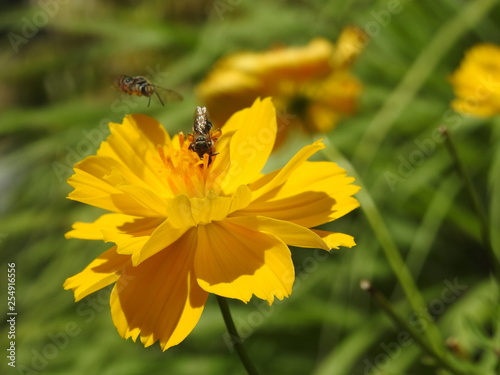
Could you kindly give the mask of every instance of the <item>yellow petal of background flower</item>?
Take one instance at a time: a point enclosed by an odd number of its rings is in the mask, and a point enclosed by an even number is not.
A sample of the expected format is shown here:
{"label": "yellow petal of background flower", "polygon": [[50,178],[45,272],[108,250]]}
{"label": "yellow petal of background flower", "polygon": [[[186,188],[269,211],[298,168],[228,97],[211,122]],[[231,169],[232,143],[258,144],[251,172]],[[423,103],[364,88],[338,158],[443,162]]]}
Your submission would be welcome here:
{"label": "yellow petal of background flower", "polygon": [[174,244],[143,262],[137,267],[128,266],[123,270],[123,275],[116,284],[111,294],[111,309],[113,322],[122,337],[136,340],[140,335],[143,346],[150,346],[159,339],[162,351],[181,342],[192,330],[198,321],[204,307],[208,294],[200,288],[195,279],[193,272],[193,258],[196,245],[196,236],[192,232],[187,234]]}
{"label": "yellow petal of background flower", "polygon": [[304,124],[311,132],[326,133],[330,131],[337,124],[340,119],[340,114],[338,110],[334,109],[330,106],[323,103],[311,103],[307,108],[304,117]]}
{"label": "yellow petal of background flower", "polygon": [[[221,139],[221,144],[224,143],[225,134],[230,134],[230,140],[229,149],[217,149],[221,154],[229,152],[230,158],[230,167],[226,175],[221,184],[223,191],[227,195],[235,191],[238,186],[251,182],[259,175],[267,160],[273,148],[276,136],[277,128],[275,110],[270,97],[263,100],[257,99],[251,107],[235,113],[228,121],[224,127]],[[214,168],[221,162],[216,159],[214,163]]]}
{"label": "yellow petal of background flower", "polygon": [[[224,57],[216,63],[213,69],[197,88],[197,95],[208,108],[214,122],[221,127],[235,111],[248,107],[256,97],[272,97],[278,113],[279,132],[275,147],[281,145],[289,127],[301,127],[311,132],[329,130],[345,115],[350,115],[355,108],[361,89],[361,83],[349,72],[354,62],[366,45],[368,37],[360,28],[351,26],[345,28],[339,36],[336,46],[324,38],[314,38],[307,45],[287,47],[283,46],[274,47],[267,51],[254,53],[250,52],[237,53]],[[282,114],[292,116],[283,121]]]}
{"label": "yellow petal of background flower", "polygon": [[326,78],[318,82],[313,82],[305,86],[303,90],[304,95],[308,98],[309,103],[302,114],[304,124],[309,131],[327,133],[333,128],[342,117],[350,115],[356,110],[357,102],[362,90],[360,82],[347,70],[335,71]]}
{"label": "yellow petal of background flower", "polygon": [[347,26],[338,37],[335,49],[330,59],[331,63],[336,69],[347,68],[350,66],[363,50],[369,40],[369,36],[360,28],[356,26]]}
{"label": "yellow petal of background flower", "polygon": [[458,68],[449,79],[452,85],[457,98],[452,101],[451,105],[456,111],[467,114],[483,117],[489,117],[500,113],[500,86],[498,83],[500,80],[500,46],[489,43],[480,43],[467,51],[465,57]]}
{"label": "yellow petal of background flower", "polygon": [[239,299],[247,303],[253,295],[266,300],[271,304],[275,297],[282,299],[290,295],[294,279],[294,270],[289,248],[275,236],[251,230],[227,221],[222,222],[214,222],[208,225],[198,227],[198,245],[195,257],[195,272],[199,285],[208,292],[226,297]]}
{"label": "yellow petal of background flower", "polygon": [[293,246],[311,248],[321,248],[325,250],[331,250],[328,245],[318,234],[311,230],[302,226],[286,221],[279,220],[268,217],[260,216],[250,216],[246,217],[231,217],[226,219],[226,222],[232,223],[257,232],[269,233],[277,237],[289,246]]}
{"label": "yellow petal of background flower", "polygon": [[67,279],[63,285],[64,289],[68,290],[71,289],[74,291],[75,301],[78,301],[91,293],[103,288],[117,280],[120,276],[121,271],[130,261],[130,256],[120,255],[116,253],[116,247],[112,247],[94,260],[80,273]]}

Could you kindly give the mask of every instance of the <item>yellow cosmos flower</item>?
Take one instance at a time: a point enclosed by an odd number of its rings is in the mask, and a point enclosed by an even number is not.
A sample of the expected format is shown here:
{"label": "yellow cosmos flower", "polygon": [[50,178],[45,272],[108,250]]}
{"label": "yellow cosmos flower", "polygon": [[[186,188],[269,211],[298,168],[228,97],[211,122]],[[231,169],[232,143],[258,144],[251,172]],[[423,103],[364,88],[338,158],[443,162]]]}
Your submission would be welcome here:
{"label": "yellow cosmos flower", "polygon": [[355,110],[358,97],[361,91],[361,83],[350,73],[350,67],[366,44],[367,36],[359,28],[349,27],[342,32],[336,46],[322,38],[315,38],[308,45],[301,47],[279,48],[260,53],[245,52],[231,55],[220,60],[209,75],[197,86],[197,95],[207,107],[215,124],[222,126],[235,111],[250,106],[257,97],[271,96],[278,112],[278,140],[281,140],[289,126],[299,126],[311,132],[327,132],[333,128],[341,117],[351,114]]}
{"label": "yellow cosmos flower", "polygon": [[492,116],[500,113],[500,47],[496,45],[484,43],[472,47],[467,53],[459,68],[453,74],[450,78],[455,94],[457,97],[452,103],[452,107],[459,112],[484,117]]}
{"label": "yellow cosmos flower", "polygon": [[115,245],[99,256],[80,273],[65,280],[64,289],[73,289],[76,301],[114,282],[110,300],[112,319],[121,336],[135,340],[139,337],[144,345],[148,346],[159,340],[163,350],[179,343],[191,332],[200,317],[209,293],[248,302],[253,295],[272,303],[275,298],[281,299],[291,294],[295,271],[287,245],[328,250],[341,246],[350,247],[355,244],[351,236],[311,228],[339,218],[358,206],[358,201],[351,196],[359,190],[343,169],[330,162],[311,162],[306,159],[325,146],[319,141],[303,148],[284,167],[269,174],[260,173],[273,148],[277,129],[275,110],[270,99],[256,100],[251,108],[244,109],[230,118],[216,144],[216,154],[210,163],[206,153],[201,161],[182,135],[170,137],[158,121],[143,115],[128,115],[121,124],[110,124],[111,135],[101,145],[96,156],[90,156],[75,165],[75,174],[67,181],[74,189],[68,198],[111,211],[91,223],[76,222],[66,237],[111,242]]}

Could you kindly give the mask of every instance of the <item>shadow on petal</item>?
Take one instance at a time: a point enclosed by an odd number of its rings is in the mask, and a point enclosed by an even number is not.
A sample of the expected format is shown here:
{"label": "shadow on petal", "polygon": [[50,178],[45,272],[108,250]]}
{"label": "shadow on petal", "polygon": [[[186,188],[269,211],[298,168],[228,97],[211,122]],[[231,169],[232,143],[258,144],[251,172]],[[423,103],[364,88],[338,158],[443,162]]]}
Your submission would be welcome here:
{"label": "shadow on petal", "polygon": [[175,243],[146,260],[136,267],[129,265],[123,271],[122,276],[113,289],[111,296],[111,309],[113,321],[122,337],[136,340],[140,335],[142,344],[149,346],[159,340],[163,350],[179,343],[189,334],[197,323],[204,307],[208,293],[200,288],[194,276],[193,269],[193,258],[196,245],[196,238],[191,230]]}

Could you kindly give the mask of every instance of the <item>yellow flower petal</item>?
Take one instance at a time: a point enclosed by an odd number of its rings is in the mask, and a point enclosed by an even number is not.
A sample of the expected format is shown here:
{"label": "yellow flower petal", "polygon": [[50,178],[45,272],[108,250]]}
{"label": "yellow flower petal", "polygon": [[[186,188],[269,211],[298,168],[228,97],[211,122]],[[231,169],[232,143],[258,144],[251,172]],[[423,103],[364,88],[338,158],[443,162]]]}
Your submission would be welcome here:
{"label": "yellow flower petal", "polygon": [[289,248],[275,236],[254,231],[226,221],[220,222],[215,222],[208,225],[198,227],[198,244],[195,257],[195,272],[199,285],[208,292],[226,297],[239,299],[245,302],[249,301],[252,295],[267,300],[270,305],[276,296],[280,300],[290,295],[294,278],[294,270]]}
{"label": "yellow flower petal", "polygon": [[310,145],[306,146],[299,151],[286,165],[286,166],[274,173],[271,173],[265,176],[260,180],[249,186],[252,190],[252,196],[254,200],[260,198],[265,194],[285,183],[295,170],[297,168],[307,160],[312,155],[325,147],[321,141],[317,141]]}
{"label": "yellow flower petal", "polygon": [[162,217],[166,216],[165,208],[167,200],[162,197],[155,192],[153,192],[150,188],[146,188],[141,186],[124,185],[119,187],[119,190],[125,193],[144,207],[150,210],[154,215]]}
{"label": "yellow flower petal", "polygon": [[120,214],[107,214],[102,216],[93,223],[86,223],[78,222],[73,225],[73,230],[65,234],[66,238],[76,238],[96,240],[102,240],[105,242],[114,242],[117,246],[117,253],[129,255],[139,251],[144,245],[153,231],[162,221],[162,219],[156,218],[143,218]]}
{"label": "yellow flower petal", "polygon": [[[346,176],[346,171],[333,163],[327,162],[304,162],[300,164],[296,162],[290,167],[286,166],[282,169],[295,169],[283,172],[279,170],[263,177],[249,187],[255,190],[253,196],[260,196],[247,207],[236,213],[242,216],[251,216],[262,215],[291,222],[309,228],[329,222],[346,214],[359,206],[359,202],[352,197],[360,188],[351,184],[355,179]],[[285,182],[279,174],[287,176]],[[274,190],[271,184],[276,185]]]}
{"label": "yellow flower petal", "polygon": [[365,46],[368,37],[360,28],[350,26],[346,28],[340,35],[336,46],[324,38],[314,38],[306,46],[286,47],[275,47],[267,51],[254,53],[250,52],[237,53],[223,58],[216,63],[213,69],[199,85],[196,90],[201,102],[205,103],[214,121],[218,126],[222,126],[233,113],[250,105],[256,97],[272,97],[278,113],[280,128],[276,145],[280,144],[288,128],[292,126],[299,126],[313,132],[332,129],[338,118],[352,113],[360,93],[361,85],[348,71]]}
{"label": "yellow flower petal", "polygon": [[329,106],[322,103],[311,103],[307,108],[304,120],[304,123],[307,128],[314,132],[325,133],[329,132],[338,122],[340,120],[340,116],[339,112],[333,109]]}
{"label": "yellow flower petal", "polygon": [[145,186],[149,186],[152,191],[163,190],[168,190],[164,175],[162,175],[162,163],[157,150],[157,145],[165,145],[171,142],[169,136],[161,124],[153,118],[139,114],[125,116],[122,124],[110,124],[110,135],[105,142],[103,142],[97,153],[98,156],[110,157],[130,169],[130,172],[138,178]]}
{"label": "yellow flower petal", "polygon": [[[217,151],[224,155],[229,155],[230,159],[230,166],[224,179],[221,184],[224,193],[228,195],[235,191],[238,186],[246,184],[258,177],[266,162],[273,148],[277,130],[275,110],[270,97],[263,100],[257,99],[251,107],[238,112],[231,117],[224,127],[223,133],[220,140],[223,145],[225,134],[230,138],[229,149],[222,149],[218,147]],[[214,163],[214,167],[221,162],[216,159]]]}
{"label": "yellow flower petal", "polygon": [[349,235],[341,233],[331,232],[313,229],[311,230],[315,233],[325,241],[330,249],[337,249],[341,246],[350,248],[356,245],[353,237]]}
{"label": "yellow flower petal", "polygon": [[252,217],[231,217],[226,219],[226,222],[232,223],[242,227],[258,232],[268,233],[277,237],[288,245],[293,246],[311,248],[321,248],[325,250],[330,250],[329,244],[325,241],[315,232],[302,226],[286,221],[274,219],[269,217],[259,216],[254,216]]}
{"label": "yellow flower petal", "polygon": [[189,198],[184,195],[180,195],[173,199],[167,207],[167,214],[173,226],[179,228],[196,226],[199,224],[207,224],[213,221],[220,221],[225,219],[230,213],[248,206],[251,200],[251,191],[246,185],[240,185],[232,196],[218,196],[214,191],[209,191],[204,198]]}
{"label": "yellow flower petal", "polygon": [[[102,208],[111,211],[124,213],[129,215],[147,217],[163,215],[161,202],[165,200],[151,190],[125,167],[117,161],[108,157],[90,156],[75,166],[75,174],[68,179],[68,183],[75,189],[68,196],[68,198]],[[124,186],[134,184],[138,184],[143,186],[143,188],[149,192],[149,196],[137,192],[136,199],[129,199],[132,197]],[[152,195],[154,198],[149,199]]]}
{"label": "yellow flower petal", "polygon": [[94,260],[80,273],[67,279],[63,285],[66,290],[72,289],[74,292],[75,301],[78,301],[91,293],[103,288],[117,280],[120,276],[121,271],[130,261],[130,256],[120,255],[116,253],[116,247],[112,247]]}
{"label": "yellow flower petal", "polygon": [[[235,108],[240,109],[250,107],[256,98],[271,96],[271,92],[267,94],[260,78],[253,76],[241,71],[240,70],[218,70],[216,75],[210,75],[196,88],[197,96],[207,99],[204,104],[210,111],[210,119],[216,127],[222,127],[235,112]],[[231,106],[226,105],[229,102]]]}
{"label": "yellow flower petal", "polygon": [[142,262],[173,244],[189,230],[189,227],[183,227],[179,228],[172,225],[171,219],[167,219],[161,224],[155,230],[147,239],[147,240],[141,248],[132,255],[132,261],[134,266],[138,266]]}
{"label": "yellow flower petal", "polygon": [[361,28],[354,26],[349,26],[342,30],[342,31],[338,38],[334,53],[331,58],[332,65],[337,68],[345,68],[350,66],[363,50],[367,43],[368,43],[369,37]]}
{"label": "yellow flower petal", "polygon": [[103,230],[112,230],[129,222],[134,222],[138,217],[121,214],[104,214],[95,221],[91,223],[77,222],[73,224],[72,228],[73,229],[65,234],[66,239],[73,238],[77,238],[91,240],[103,240]]}
{"label": "yellow flower petal", "polygon": [[193,258],[196,245],[196,238],[192,233],[188,233],[166,250],[160,252],[143,262],[137,267],[130,265],[123,270],[123,275],[116,284],[111,294],[111,310],[113,322],[121,336],[125,338],[131,338],[135,341],[140,335],[143,346],[149,346],[159,340],[162,350],[178,344],[189,334],[197,323],[204,307],[208,294],[200,288],[195,279],[193,271]]}
{"label": "yellow flower petal", "polygon": [[457,98],[452,101],[451,105],[456,111],[467,114],[483,117],[489,117],[500,113],[500,86],[498,83],[500,80],[500,46],[488,43],[481,43],[468,50],[460,66],[449,79],[452,85]]}
{"label": "yellow flower petal", "polygon": [[[245,207],[250,203],[251,197],[251,193],[248,187],[241,185],[232,197],[222,197],[218,196],[213,192],[209,193],[205,198],[189,198],[184,195],[179,195],[170,202],[166,209],[169,218],[162,223],[142,242],[140,249],[135,246],[123,247],[120,253],[132,254],[132,261],[135,266],[169,246],[177,240],[192,227],[202,224],[207,224],[213,221],[217,221],[224,220],[230,213]],[[123,238],[128,242],[131,238]]]}

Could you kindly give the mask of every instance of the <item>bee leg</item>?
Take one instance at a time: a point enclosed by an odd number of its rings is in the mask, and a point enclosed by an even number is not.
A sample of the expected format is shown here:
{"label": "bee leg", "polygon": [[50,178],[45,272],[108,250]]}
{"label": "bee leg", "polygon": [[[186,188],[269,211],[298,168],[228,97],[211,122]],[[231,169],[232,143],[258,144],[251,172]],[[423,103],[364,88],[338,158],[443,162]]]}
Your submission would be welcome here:
{"label": "bee leg", "polygon": [[155,91],[155,93],[160,102],[163,107],[164,105],[164,103],[159,94]]}
{"label": "bee leg", "polygon": [[151,96],[149,96],[148,104],[148,108],[149,108],[151,100]]}

